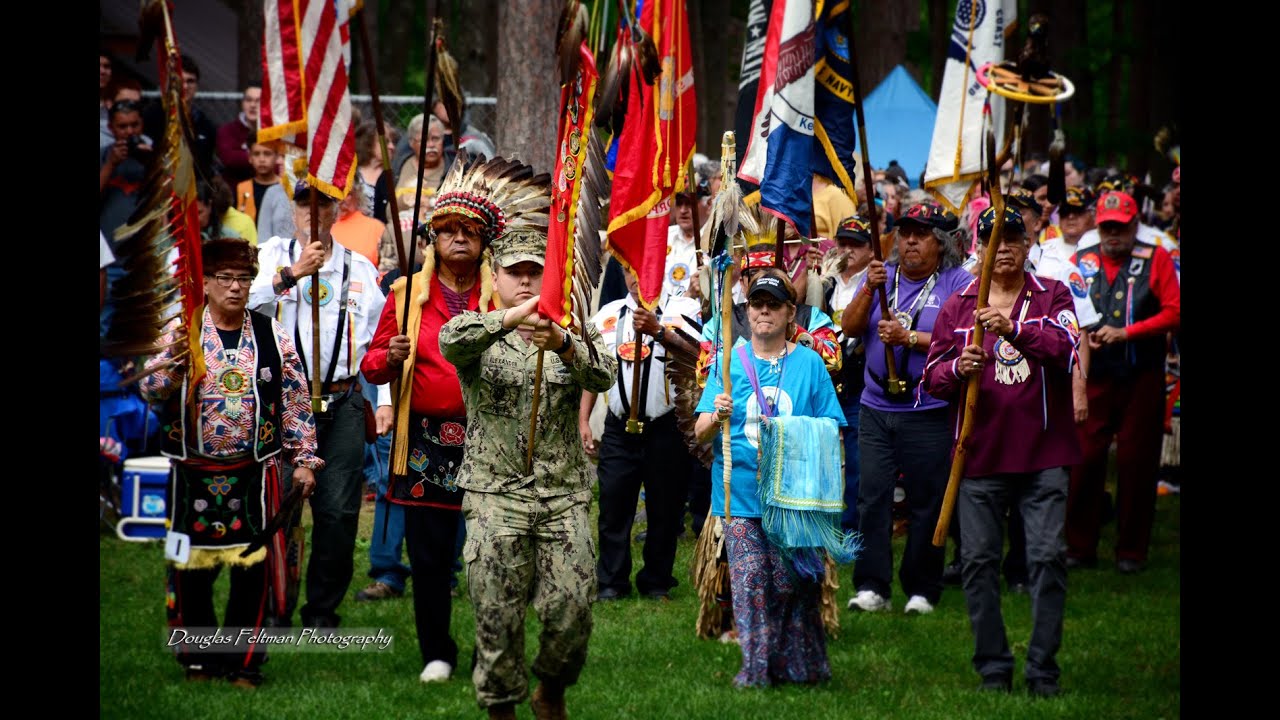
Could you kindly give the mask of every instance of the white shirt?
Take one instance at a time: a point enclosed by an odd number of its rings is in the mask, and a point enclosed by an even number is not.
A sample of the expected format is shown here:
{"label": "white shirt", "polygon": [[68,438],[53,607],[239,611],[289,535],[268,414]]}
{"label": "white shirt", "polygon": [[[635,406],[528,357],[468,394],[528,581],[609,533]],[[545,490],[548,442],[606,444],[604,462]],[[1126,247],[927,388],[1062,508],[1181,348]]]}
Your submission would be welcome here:
{"label": "white shirt", "polygon": [[[302,255],[303,243],[293,242],[292,258],[289,253],[290,238],[273,237],[259,246],[259,272],[250,289],[248,304],[249,308],[274,317],[290,335],[301,339],[300,351],[305,359],[305,372],[310,379],[313,370],[310,293],[311,276],[300,278],[298,284],[281,295],[276,295],[271,282],[280,268],[291,265]],[[360,363],[371,342],[386,299],[378,286],[378,271],[365,256],[352,251],[346,317],[333,375],[334,382],[358,376]],[[327,375],[336,335],[346,248],[335,242],[333,253],[320,269],[322,299],[320,310],[320,371],[322,378]],[[389,388],[382,384],[378,389],[378,406],[391,405]]]}
{"label": "white shirt", "polygon": [[[626,298],[611,302],[602,307],[592,319],[610,352],[616,353],[619,344],[635,341],[635,334],[633,322],[636,302],[629,294]],[[665,356],[665,348],[658,342],[647,336],[644,343],[653,342],[653,358],[650,362],[648,391],[644,414],[651,418],[661,417],[673,409],[674,394],[668,386],[665,378],[664,365],[659,359]],[[668,328],[678,326],[695,339],[700,335],[682,316],[700,319],[701,304],[693,298],[664,296],[658,307],[660,323]],[[607,396],[609,411],[617,418],[629,418],[629,412],[623,409],[618,382],[614,383]],[[635,396],[631,388],[634,370],[633,363],[619,359],[619,373],[628,390],[628,403],[635,403]]]}
{"label": "white shirt", "polygon": [[1089,296],[1089,285],[1085,280],[1079,269],[1071,260],[1074,250],[1064,242],[1062,238],[1053,238],[1033,247],[1028,256],[1028,262],[1034,274],[1040,277],[1056,280],[1066,285],[1071,294],[1080,328],[1088,328],[1102,319]]}
{"label": "white shirt", "polygon": [[697,247],[694,239],[686,239],[679,225],[669,225],[663,289],[663,295],[667,297],[682,297],[688,294],[690,285],[695,279],[697,264]]}
{"label": "white shirt", "polygon": [[855,299],[857,289],[867,271],[867,267],[854,274],[847,282],[843,280],[842,275],[838,274],[834,277],[835,285],[831,300],[832,314],[832,319],[838,335],[843,336],[841,329],[841,320],[844,308]]}

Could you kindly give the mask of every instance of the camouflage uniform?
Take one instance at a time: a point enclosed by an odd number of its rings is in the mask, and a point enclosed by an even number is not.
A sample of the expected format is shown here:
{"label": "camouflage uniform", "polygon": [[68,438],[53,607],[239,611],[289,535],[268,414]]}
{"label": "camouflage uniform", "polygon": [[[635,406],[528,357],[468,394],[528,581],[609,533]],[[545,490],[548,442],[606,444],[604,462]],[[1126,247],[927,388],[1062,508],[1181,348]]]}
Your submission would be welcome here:
{"label": "camouflage uniform", "polygon": [[[533,473],[524,473],[537,348],[501,325],[505,310],[486,313],[466,312],[455,317],[440,330],[442,355],[458,368],[468,419],[465,455],[456,483],[467,491],[462,506],[468,529],[464,549],[470,594],[476,617],[476,657],[473,678],[480,707],[523,701],[528,693],[524,646],[526,604],[531,598],[542,625],[539,653],[532,668],[536,677],[566,685],[574,684],[585,661],[591,626],[591,601],[595,594],[595,549],[588,515],[593,477],[576,427],[581,391],[605,392],[613,385],[616,365],[594,326],[588,325],[588,337],[598,359],[591,361],[585,341],[573,333],[574,359],[568,366],[554,352],[545,353]],[[503,266],[530,259],[542,262],[542,253],[513,248],[494,259]]]}

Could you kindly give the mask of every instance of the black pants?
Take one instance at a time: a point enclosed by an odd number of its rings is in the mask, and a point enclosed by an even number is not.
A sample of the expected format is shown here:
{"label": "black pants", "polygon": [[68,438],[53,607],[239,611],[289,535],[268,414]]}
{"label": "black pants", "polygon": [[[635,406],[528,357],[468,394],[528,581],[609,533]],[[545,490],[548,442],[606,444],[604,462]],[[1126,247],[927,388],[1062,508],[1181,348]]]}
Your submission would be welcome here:
{"label": "black pants", "polygon": [[689,512],[692,517],[692,531],[694,538],[700,535],[710,509],[711,481],[711,471],[709,467],[703,466],[701,462],[691,456],[691,468],[689,478],[688,504]]}
{"label": "black pants", "polygon": [[947,408],[918,411],[884,412],[863,404],[859,421],[860,479],[858,494],[859,527],[864,539],[863,555],[855,562],[853,580],[856,591],[871,590],[886,598],[890,598],[893,559],[891,542],[893,491],[900,472],[909,509],[908,534],[898,577],[907,596],[920,595],[936,606],[941,594],[941,576],[944,558],[944,549],[933,546],[932,540],[948,478],[952,438]]}
{"label": "black pants", "polygon": [[306,603],[300,611],[302,625],[309,627],[336,627],[341,620],[336,611],[349,589],[354,569],[353,561],[364,480],[363,472],[364,438],[363,395],[353,392],[331,406],[332,419],[317,422],[317,455],[326,461],[325,469],[316,474],[316,487],[310,499],[313,523],[309,552],[310,558],[306,572]]}
{"label": "black pants", "polygon": [[457,645],[450,635],[451,612],[452,606],[451,583],[456,552],[456,543],[461,514],[459,509],[416,506],[403,506],[406,548],[412,570],[414,608],[419,647],[424,666],[432,661],[441,660],[453,667],[457,666]]}
{"label": "black pants", "polygon": [[676,535],[682,526],[684,505],[688,492],[689,456],[678,429],[674,412],[645,423],[644,433],[632,434],[625,432],[625,420],[607,414],[599,455],[598,473],[600,490],[598,589],[612,588],[623,594],[630,593],[631,553],[631,534],[640,488],[645,489],[648,530],[643,550],[644,566],[636,576],[636,587],[642,593],[666,591],[679,584],[672,574],[676,547]]}
{"label": "black pants", "polygon": [[[169,566],[167,572],[168,592],[174,603],[168,612],[170,628],[186,628],[194,635],[197,628],[215,628],[220,627],[213,604],[213,586],[222,568],[179,570]],[[230,571],[230,591],[222,627],[235,629],[227,633],[238,639],[240,628],[251,629],[254,634],[262,630],[267,600],[267,562],[261,562],[248,567],[231,566]],[[178,662],[185,667],[196,668],[215,675],[231,675],[242,672],[253,673],[266,661],[265,645],[249,646],[244,640],[236,644],[233,652],[191,652],[193,648],[181,643],[174,645]]]}
{"label": "black pants", "polygon": [[955,509],[963,521],[962,576],[967,605],[975,638],[974,669],[983,677],[1012,675],[1014,663],[1003,620],[998,578],[1003,523],[1008,505],[1018,506],[1025,521],[1026,553],[1029,569],[1032,622],[1025,667],[1025,679],[1058,680],[1060,670],[1055,657],[1061,643],[1067,579],[1064,532],[1068,478],[1065,468],[1052,468],[1036,472],[962,479]]}
{"label": "black pants", "polygon": [[[1007,512],[1007,524],[1008,546],[1002,566],[1003,574],[1007,585],[1028,584],[1029,580],[1027,561],[1025,527],[1020,508],[1016,503],[1011,503]],[[949,535],[955,544],[955,561],[959,563],[962,556],[962,547],[959,514],[953,514]]]}

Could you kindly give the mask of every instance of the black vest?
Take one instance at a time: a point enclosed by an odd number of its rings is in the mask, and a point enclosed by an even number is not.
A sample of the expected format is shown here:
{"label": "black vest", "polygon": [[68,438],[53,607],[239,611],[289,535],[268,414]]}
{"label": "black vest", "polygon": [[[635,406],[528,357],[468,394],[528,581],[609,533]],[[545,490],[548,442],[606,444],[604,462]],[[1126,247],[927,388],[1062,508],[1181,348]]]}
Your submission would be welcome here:
{"label": "black vest", "polygon": [[[1161,308],[1160,300],[1152,291],[1150,284],[1155,248],[1143,243],[1137,243],[1129,260],[1122,262],[1113,282],[1108,282],[1104,268],[1100,266],[1091,283],[1089,295],[1102,317],[1101,325],[1121,328],[1158,314]],[[1106,378],[1126,378],[1138,371],[1163,368],[1166,354],[1166,344],[1164,334],[1106,346],[1091,355],[1090,372]]]}
{"label": "black vest", "polygon": [[[261,461],[281,451],[283,430],[281,423],[283,404],[282,381],[282,361],[273,331],[271,317],[249,310],[254,339],[255,357],[252,390],[255,402],[254,455],[256,460]],[[185,443],[184,438],[196,438],[199,431],[194,418],[189,416],[190,405],[185,402],[190,378],[186,376],[180,389],[172,394],[162,407],[162,454],[181,460],[200,455],[195,450],[199,442]],[[263,368],[269,371],[264,378]]]}

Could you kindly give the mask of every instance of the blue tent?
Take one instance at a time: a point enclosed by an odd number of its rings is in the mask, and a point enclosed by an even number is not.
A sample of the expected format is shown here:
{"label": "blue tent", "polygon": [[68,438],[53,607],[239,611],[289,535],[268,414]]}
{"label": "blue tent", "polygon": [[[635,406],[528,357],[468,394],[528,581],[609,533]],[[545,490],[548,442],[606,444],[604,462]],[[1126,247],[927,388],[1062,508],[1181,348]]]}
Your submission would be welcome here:
{"label": "blue tent", "polygon": [[[927,164],[937,109],[937,105],[914,80],[902,65],[898,65],[866,98],[864,109],[866,125],[871,144],[870,159],[873,168],[885,169],[891,160],[895,160],[906,172],[912,188],[917,187]],[[861,150],[859,145],[854,157],[861,163]],[[864,172],[860,166],[857,173]]]}

